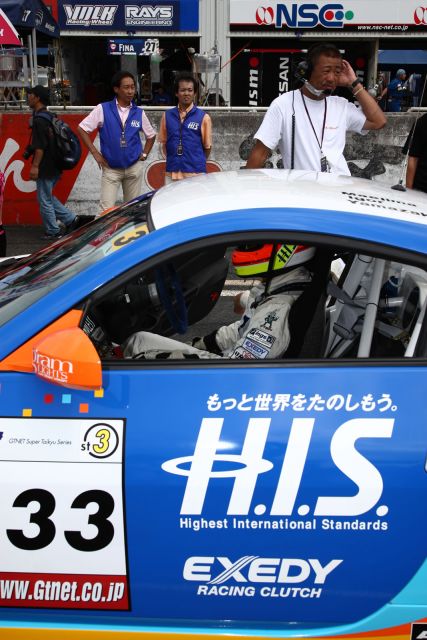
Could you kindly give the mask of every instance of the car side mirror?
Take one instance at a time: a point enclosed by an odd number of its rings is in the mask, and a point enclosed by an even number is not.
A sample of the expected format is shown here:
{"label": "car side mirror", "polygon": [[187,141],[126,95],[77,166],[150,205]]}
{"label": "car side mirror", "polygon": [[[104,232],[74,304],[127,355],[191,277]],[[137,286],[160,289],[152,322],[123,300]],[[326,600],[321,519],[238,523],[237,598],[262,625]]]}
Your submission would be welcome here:
{"label": "car side mirror", "polygon": [[35,374],[44,380],[55,383],[68,388],[87,390],[94,390],[102,388],[102,370],[100,358],[94,346],[88,336],[78,326],[57,331],[42,338],[33,345],[33,367]]}

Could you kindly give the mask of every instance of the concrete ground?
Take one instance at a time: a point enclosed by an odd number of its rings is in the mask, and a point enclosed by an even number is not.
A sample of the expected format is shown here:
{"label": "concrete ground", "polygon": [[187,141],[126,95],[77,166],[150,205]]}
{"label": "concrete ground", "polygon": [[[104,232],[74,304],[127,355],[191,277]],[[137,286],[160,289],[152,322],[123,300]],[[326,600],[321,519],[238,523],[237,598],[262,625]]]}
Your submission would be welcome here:
{"label": "concrete ground", "polygon": [[[52,241],[43,239],[44,230],[42,225],[3,225],[6,230],[7,242],[7,257],[37,252],[39,249],[47,247]],[[78,226],[91,221],[92,217],[88,216],[81,216],[78,222]]]}
{"label": "concrete ground", "polygon": [[39,225],[4,225],[6,230],[7,242],[7,257],[35,252],[40,249],[47,246],[48,242],[42,239],[43,231],[43,227]]}

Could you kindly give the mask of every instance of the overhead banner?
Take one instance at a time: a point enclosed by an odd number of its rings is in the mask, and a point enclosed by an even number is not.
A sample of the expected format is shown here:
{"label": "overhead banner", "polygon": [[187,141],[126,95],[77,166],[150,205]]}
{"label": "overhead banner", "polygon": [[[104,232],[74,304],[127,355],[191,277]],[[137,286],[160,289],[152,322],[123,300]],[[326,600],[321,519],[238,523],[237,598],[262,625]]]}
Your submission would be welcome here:
{"label": "overhead banner", "polygon": [[93,1],[77,2],[66,0],[58,0],[58,17],[61,31],[121,31],[125,32],[168,31],[198,31],[198,0],[174,0],[154,2],[141,2],[129,0],[114,0],[109,3],[101,4]]}
{"label": "overhead banner", "polygon": [[53,37],[58,38],[60,30],[57,23],[47,7],[42,0],[1,0],[1,8],[7,18],[15,28],[22,29],[36,29],[37,32]]}
{"label": "overhead banner", "polygon": [[230,30],[241,30],[245,29],[265,31],[306,29],[315,30],[327,30],[358,31],[367,33],[396,32],[396,35],[410,31],[426,30],[427,22],[427,7],[421,6],[419,0],[378,0],[374,3],[370,0],[346,0],[336,3],[327,2],[320,0],[316,3],[300,2],[272,2],[264,1],[261,5],[261,0],[230,0]]}

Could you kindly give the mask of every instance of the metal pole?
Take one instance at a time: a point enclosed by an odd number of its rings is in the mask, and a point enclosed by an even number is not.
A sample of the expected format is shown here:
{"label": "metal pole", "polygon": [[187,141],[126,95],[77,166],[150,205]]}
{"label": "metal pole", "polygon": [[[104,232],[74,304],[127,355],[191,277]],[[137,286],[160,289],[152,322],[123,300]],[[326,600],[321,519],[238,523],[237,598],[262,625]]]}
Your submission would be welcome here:
{"label": "metal pole", "polygon": [[404,357],[413,357],[417,343],[421,330],[422,324],[423,324],[426,311],[427,302],[427,298],[425,300],[413,331],[408,345],[405,352]]}
{"label": "metal pole", "polygon": [[37,51],[37,45],[36,30],[34,27],[32,30],[32,39],[33,55],[33,59],[34,81],[34,85],[38,85],[38,72]]}
{"label": "metal pole", "polygon": [[[352,298],[354,298],[361,281],[366,271],[373,261],[372,257],[361,254],[357,254],[355,257],[344,283],[342,287],[344,293],[345,293]],[[337,299],[331,311],[330,333],[328,341],[327,354],[332,354],[337,345],[338,345],[342,342],[340,336],[333,331],[334,324],[338,322],[342,310],[346,303]]]}
{"label": "metal pole", "polygon": [[[218,10],[217,4],[218,0],[215,0],[214,11],[215,11],[214,22],[214,54],[218,54],[218,29],[217,8]],[[215,99],[215,104],[218,108],[219,104],[219,71],[217,71],[215,77],[215,86],[216,90]]]}
{"label": "metal pole", "polygon": [[33,61],[32,48],[32,44],[31,35],[27,35],[28,52],[30,71],[30,79],[29,84],[34,87],[34,70]]}
{"label": "metal pole", "polygon": [[378,57],[379,43],[377,38],[370,46],[370,57],[369,61],[366,82],[366,86],[371,87],[375,86],[378,74]]}
{"label": "metal pole", "polygon": [[378,306],[379,299],[385,265],[385,260],[376,258],[372,276],[371,285],[368,298],[359,346],[357,357],[369,357],[370,353]]}

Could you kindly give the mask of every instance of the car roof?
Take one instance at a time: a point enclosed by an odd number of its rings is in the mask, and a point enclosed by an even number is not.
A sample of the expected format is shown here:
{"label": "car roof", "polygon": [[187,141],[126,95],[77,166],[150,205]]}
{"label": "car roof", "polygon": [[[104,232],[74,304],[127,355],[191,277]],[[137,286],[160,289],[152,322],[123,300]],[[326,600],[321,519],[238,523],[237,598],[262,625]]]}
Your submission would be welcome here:
{"label": "car roof", "polygon": [[347,176],[298,170],[260,169],[223,172],[218,172],[194,177],[169,184],[158,191],[154,196],[151,203],[151,217],[154,228],[158,229],[177,222],[214,213],[250,209],[280,208],[286,210],[340,211],[346,213],[375,216],[423,225],[427,225],[427,199],[425,195],[414,190],[400,191],[369,180]]}

